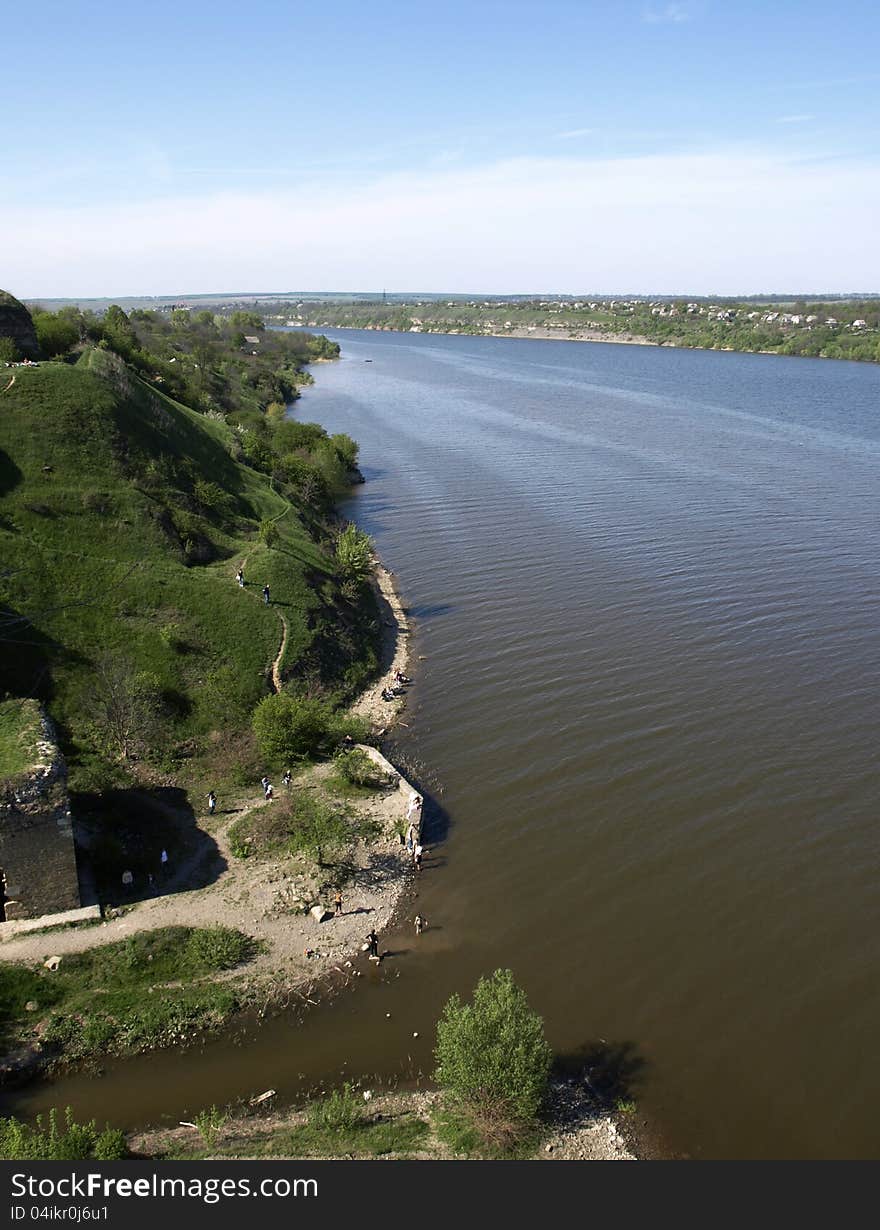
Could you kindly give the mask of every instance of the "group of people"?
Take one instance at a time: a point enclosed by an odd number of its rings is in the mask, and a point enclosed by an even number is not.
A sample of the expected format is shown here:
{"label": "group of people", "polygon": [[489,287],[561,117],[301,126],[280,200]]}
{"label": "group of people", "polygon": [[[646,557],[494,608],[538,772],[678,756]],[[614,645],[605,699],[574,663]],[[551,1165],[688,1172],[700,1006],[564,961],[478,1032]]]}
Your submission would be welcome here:
{"label": "group of people", "polygon": [[398,667],[394,672],[394,681],[393,685],[384,687],[381,694],[383,701],[390,702],[404,694],[405,686],[411,683],[412,679],[404,674]]}
{"label": "group of people", "polygon": [[[239,567],[236,573],[236,580],[240,588],[245,588],[244,567],[242,563]],[[270,588],[267,582],[261,590],[265,605],[270,605]]]}

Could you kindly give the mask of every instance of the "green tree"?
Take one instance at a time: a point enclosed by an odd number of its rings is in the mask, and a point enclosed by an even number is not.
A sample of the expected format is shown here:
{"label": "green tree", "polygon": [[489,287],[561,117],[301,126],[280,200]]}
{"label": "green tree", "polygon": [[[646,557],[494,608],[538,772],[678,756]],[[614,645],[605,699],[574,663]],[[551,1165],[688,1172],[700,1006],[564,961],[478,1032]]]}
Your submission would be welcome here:
{"label": "green tree", "polygon": [[372,574],[374,562],[373,542],[369,535],[350,523],[337,537],[335,548],[335,555],[337,568],[344,591],[353,598]]}
{"label": "green tree", "polygon": [[280,532],[274,519],[265,518],[260,521],[259,533],[261,541],[270,549],[276,545],[280,539]]}
{"label": "green tree", "polygon": [[45,356],[52,357],[66,352],[80,341],[80,333],[78,327],[72,321],[61,318],[53,312],[35,312],[32,317],[40,349]]}
{"label": "green tree", "polygon": [[333,722],[333,708],[324,700],[284,692],[264,697],[254,712],[253,728],[262,754],[273,763],[280,764],[313,755],[326,745]]}
{"label": "green tree", "polygon": [[522,989],[515,983],[510,969],[497,969],[491,976],[479,979],[470,1004],[464,1004],[456,994],[448,1000],[438,1023],[435,1056],[437,1062],[436,1079],[456,1109],[463,1111],[485,1140],[513,1139],[533,1123],[546,1092],[553,1054],[545,1038],[542,1018],[532,1010]]}
{"label": "green tree", "polygon": [[0,363],[14,362],[19,359],[19,352],[16,344],[13,338],[9,337],[0,337]]}

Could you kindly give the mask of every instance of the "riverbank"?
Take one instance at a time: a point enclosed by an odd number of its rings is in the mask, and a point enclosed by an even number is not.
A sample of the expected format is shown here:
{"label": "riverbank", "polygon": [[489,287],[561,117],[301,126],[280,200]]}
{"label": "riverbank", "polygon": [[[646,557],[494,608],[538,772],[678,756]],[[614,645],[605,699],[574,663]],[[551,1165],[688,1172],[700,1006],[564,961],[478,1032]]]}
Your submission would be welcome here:
{"label": "riverbank", "polygon": [[[458,1160],[482,1156],[467,1150],[444,1123],[439,1091],[427,1090],[379,1092],[359,1087],[354,1093],[359,1105],[355,1119],[343,1127],[322,1125],[315,1106],[280,1111],[266,1110],[267,1099],[231,1116],[216,1114],[213,1127],[206,1119],[173,1127],[131,1134],[127,1141],[134,1156],[154,1160],[233,1159],[237,1160],[323,1158],[356,1159]],[[635,1161],[641,1157],[614,1117],[591,1098],[580,1081],[560,1079],[552,1082],[545,1111],[535,1138],[522,1156],[536,1160]]]}
{"label": "riverbank", "polygon": [[[382,933],[389,927],[415,871],[402,840],[412,785],[371,745],[361,750],[373,760],[385,783],[379,788],[355,787],[343,779],[334,760],[308,765],[268,805],[259,793],[220,800],[216,814],[201,822],[198,839],[182,866],[170,868],[161,892],[112,911],[99,923],[27,934],[0,934],[0,962],[32,967],[47,983],[69,958],[141,938],[168,928],[228,928],[245,934],[252,943],[247,959],[210,977],[210,983],[235,992],[223,1000],[225,1007],[193,1027],[215,1028],[236,1012],[298,1002],[314,1004],[325,992],[360,978],[369,964],[362,951],[368,931]],[[342,813],[352,836],[330,861],[281,852],[252,857],[242,833],[261,814],[264,821],[280,815],[294,796],[307,794]],[[367,720],[377,738],[392,726],[405,706],[405,697],[383,702],[382,690],[394,685],[395,672],[408,670],[409,624],[391,574],[377,562],[374,583],[382,625],[379,678],[359,696],[349,712]],[[41,1041],[52,1029],[51,994],[44,1010],[33,996],[19,1036],[8,1050],[3,1078],[17,1083],[65,1062],[65,1052]],[[129,1053],[181,1042],[181,1038],[161,1036],[115,1048],[106,1029],[94,1053]],[[74,1052],[77,1059],[89,1057],[81,1045]],[[150,989],[162,994],[162,980]]]}

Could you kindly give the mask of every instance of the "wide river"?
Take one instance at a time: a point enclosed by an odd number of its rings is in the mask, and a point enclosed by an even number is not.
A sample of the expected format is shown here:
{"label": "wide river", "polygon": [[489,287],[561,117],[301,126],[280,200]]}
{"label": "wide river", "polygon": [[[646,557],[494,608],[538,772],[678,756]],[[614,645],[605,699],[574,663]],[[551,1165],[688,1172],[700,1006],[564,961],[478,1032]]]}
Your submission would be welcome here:
{"label": "wide river", "polygon": [[498,966],[512,966],[561,1053],[601,1043],[621,1053],[641,1115],[660,1125],[672,1149],[696,1157],[880,1157],[880,825],[877,748],[880,683],[880,368],[851,363],[627,346],[329,331],[344,347],[341,362],[320,366],[296,413],[358,438],[366,479],[346,510],[374,536],[416,619],[417,683],[397,748],[434,796],[428,857],[417,906],[432,928],[417,944],[409,929],[390,939],[396,958],[299,1024],[287,1016],[184,1054],[156,1055],[109,1066],[103,1081],[78,1077],[24,1096],[25,1110],[57,1101],[122,1122],[144,1122],[274,1087],[283,1098],[342,1071],[406,1078],[430,1068],[433,1024],[445,999]]}

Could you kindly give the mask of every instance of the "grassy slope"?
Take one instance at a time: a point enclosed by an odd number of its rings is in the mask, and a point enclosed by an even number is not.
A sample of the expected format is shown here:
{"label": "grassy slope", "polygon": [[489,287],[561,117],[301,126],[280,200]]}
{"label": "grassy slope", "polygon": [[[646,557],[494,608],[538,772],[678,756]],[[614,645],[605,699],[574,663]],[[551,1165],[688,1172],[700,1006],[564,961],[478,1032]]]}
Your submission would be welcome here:
{"label": "grassy slope", "polygon": [[40,715],[36,703],[28,700],[13,700],[0,703],[0,780],[13,778],[25,772],[34,761],[34,743],[40,732]]}
{"label": "grassy slope", "polygon": [[[7,642],[0,674],[0,692],[45,696],[69,752],[89,748],[96,669],[105,660],[156,675],[167,696],[166,731],[177,742],[245,723],[255,702],[266,691],[266,671],[281,641],[280,608],[291,628],[285,663],[295,663],[309,649],[327,596],[318,592],[328,563],[299,518],[265,477],[232,459],[232,432],[225,424],[206,420],[138,381],[111,355],[94,350],[75,367],[55,363],[18,371],[15,386],[0,397],[0,604],[24,618],[1,629]],[[169,519],[181,515],[213,544],[214,559],[205,564],[189,564]],[[204,516],[192,498],[192,475],[222,487],[231,496],[223,513]],[[282,541],[270,552],[256,539],[259,520],[277,516]],[[247,555],[248,589],[242,592],[234,582],[235,566]],[[266,608],[259,600],[259,589],[268,580],[276,606]]]}

